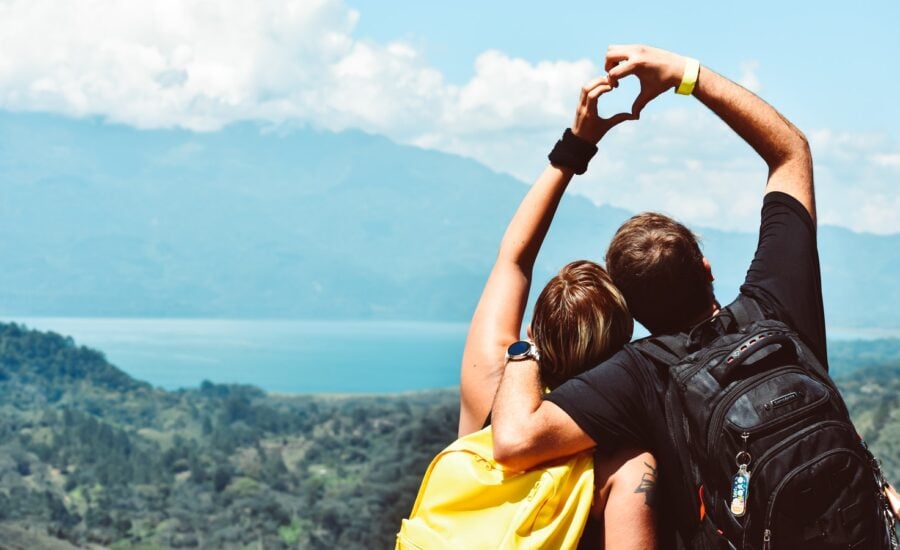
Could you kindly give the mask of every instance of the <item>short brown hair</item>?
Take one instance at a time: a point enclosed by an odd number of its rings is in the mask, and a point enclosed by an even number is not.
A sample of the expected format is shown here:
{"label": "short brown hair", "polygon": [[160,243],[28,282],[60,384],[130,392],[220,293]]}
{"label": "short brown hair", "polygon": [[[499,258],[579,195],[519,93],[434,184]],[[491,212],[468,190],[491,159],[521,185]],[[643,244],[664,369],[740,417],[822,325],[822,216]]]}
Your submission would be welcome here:
{"label": "short brown hair", "polygon": [[696,236],[683,225],[665,215],[654,213],[643,213],[632,217],[621,226],[613,237],[606,255],[606,264],[612,278],[624,295],[633,316],[653,334],[686,330],[704,314],[714,302],[713,288]]}
{"label": "short brown hair", "polygon": [[552,388],[605,360],[631,339],[633,328],[633,321],[622,295],[613,283],[608,273],[598,264],[588,261],[576,261],[567,265],[548,282],[536,301],[531,327],[533,339],[541,354],[540,368],[543,383]]}

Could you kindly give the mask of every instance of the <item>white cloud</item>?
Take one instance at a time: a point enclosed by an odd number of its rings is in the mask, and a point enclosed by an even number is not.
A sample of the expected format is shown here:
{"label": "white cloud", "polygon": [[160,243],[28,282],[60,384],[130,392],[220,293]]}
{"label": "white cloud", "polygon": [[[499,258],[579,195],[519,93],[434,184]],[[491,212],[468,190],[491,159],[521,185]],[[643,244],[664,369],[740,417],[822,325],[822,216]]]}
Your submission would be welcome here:
{"label": "white cloud", "polygon": [[609,203],[632,211],[655,210],[671,214],[691,225],[701,225],[741,231],[751,230],[756,225],[766,176],[765,166],[741,140],[713,115],[694,102],[686,103],[680,98],[662,99],[656,101],[682,103],[673,107],[656,109],[651,105],[639,121],[613,130],[605,139],[602,151],[592,163],[591,170],[574,185],[573,189],[597,202]]}
{"label": "white cloud", "polygon": [[[638,123],[616,129],[606,138],[589,172],[573,185],[573,190],[597,202],[613,204],[633,211],[658,210],[670,213],[690,224],[742,231],[752,231],[756,225],[767,175],[766,166],[748,146],[710,112],[695,102],[683,106],[658,108],[655,112],[652,104]],[[813,152],[819,223],[844,226],[855,230],[884,234],[900,232],[900,194],[895,183],[900,163],[900,145],[883,133],[851,133],[823,129],[807,132]],[[660,102],[670,103],[671,99],[659,98]]]}
{"label": "white cloud", "polygon": [[[298,121],[334,130],[355,127],[403,142],[463,155],[530,182],[546,162],[546,153],[572,118],[580,85],[597,73],[599,60],[524,61],[499,51],[485,51],[474,60],[474,76],[460,86],[446,82],[442,73],[429,65],[417,48],[405,42],[376,43],[353,36],[359,14],[337,0],[156,0],[152,2],[23,0],[0,0],[0,109],[43,110],[75,116],[96,116],[143,128],[178,126],[200,131],[213,130],[238,120]],[[766,168],[742,141],[696,101],[667,94],[646,109],[640,121],[616,128],[604,141],[588,175],[577,180],[572,189],[595,200],[635,210],[656,209],[670,212],[690,223],[730,229],[747,229],[755,226]],[[815,155],[821,221],[882,233],[900,231],[900,216],[895,215],[899,195],[891,183],[900,165],[900,148],[886,136],[821,130],[809,133]],[[741,63],[739,82],[751,90],[761,90],[758,61]]]}
{"label": "white cloud", "polygon": [[480,133],[515,128],[544,128],[558,124],[558,120],[570,117],[580,87],[596,73],[597,69],[589,60],[570,62],[561,61],[532,64],[524,60],[511,58],[497,51],[488,51],[479,56],[475,63],[476,75],[458,91],[458,95],[448,107],[441,122],[441,128],[460,133]]}
{"label": "white cloud", "polygon": [[870,132],[866,133],[840,132],[827,129],[808,132],[814,158],[819,216],[820,222],[848,227],[855,230],[886,234],[900,232],[900,195],[895,184],[897,172],[900,167],[900,145],[887,134]]}
{"label": "white cloud", "polygon": [[145,127],[178,125],[194,129],[214,129],[235,119],[309,116],[311,99],[302,83],[317,81],[329,66],[350,52],[354,44],[350,37],[357,15],[334,1],[290,2],[240,0],[225,2],[158,0],[151,2],[118,2],[110,0],[85,0],[77,3],[46,0],[11,0],[0,3],[0,105],[8,109],[42,109],[74,115],[102,115],[114,121]]}
{"label": "white cloud", "polygon": [[120,2],[113,0],[85,0],[74,4],[49,0],[0,0],[0,107],[15,110],[47,110],[78,116],[95,115],[144,128],[174,126],[210,131],[239,119],[302,120],[333,129],[356,127],[408,141],[427,141],[429,135],[465,135],[555,124],[568,110],[579,85],[597,70],[590,61],[529,63],[491,50],[475,59],[476,75],[463,86],[448,85],[440,72],[428,66],[414,47],[402,42],[379,44],[356,39],[352,34],[359,15],[336,0],[296,1],[269,0]]}
{"label": "white cloud", "polygon": [[741,73],[737,82],[749,90],[755,93],[759,93],[762,89],[760,81],[756,73],[759,67],[759,62],[754,60],[742,62],[740,66]]}
{"label": "white cloud", "polygon": [[877,166],[900,169],[900,153],[887,153],[885,154],[877,154],[870,157],[871,162]]}

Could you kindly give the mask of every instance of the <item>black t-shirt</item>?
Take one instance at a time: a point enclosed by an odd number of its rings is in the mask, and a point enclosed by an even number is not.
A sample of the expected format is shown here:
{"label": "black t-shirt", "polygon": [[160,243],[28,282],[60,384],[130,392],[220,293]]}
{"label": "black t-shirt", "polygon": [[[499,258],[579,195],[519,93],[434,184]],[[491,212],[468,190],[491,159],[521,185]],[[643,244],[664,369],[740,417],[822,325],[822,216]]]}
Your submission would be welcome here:
{"label": "black t-shirt", "polygon": [[[654,365],[630,345],[626,345],[622,350],[600,365],[568,381],[545,397],[559,406],[596,442],[599,451],[618,449],[625,445],[649,450],[655,455],[658,465],[658,536],[661,548],[674,548],[675,512],[688,508],[687,491],[697,490],[686,486],[665,420],[663,397],[666,385],[665,372]],[[740,291],[741,295],[755,299],[767,317],[781,320],[797,331],[827,367],[824,317],[815,225],[806,209],[793,197],[779,192],[769,192],[764,199],[757,250]]]}

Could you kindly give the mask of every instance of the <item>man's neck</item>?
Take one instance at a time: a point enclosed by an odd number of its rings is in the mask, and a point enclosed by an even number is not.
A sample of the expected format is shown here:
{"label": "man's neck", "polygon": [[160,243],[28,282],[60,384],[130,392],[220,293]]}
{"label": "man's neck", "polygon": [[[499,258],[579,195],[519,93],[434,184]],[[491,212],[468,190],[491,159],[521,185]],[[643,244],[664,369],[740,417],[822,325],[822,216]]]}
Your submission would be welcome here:
{"label": "man's neck", "polygon": [[687,327],[682,332],[690,332],[693,328],[701,323],[710,319],[718,315],[721,311],[721,306],[717,300],[713,300],[708,311],[702,315],[691,321]]}

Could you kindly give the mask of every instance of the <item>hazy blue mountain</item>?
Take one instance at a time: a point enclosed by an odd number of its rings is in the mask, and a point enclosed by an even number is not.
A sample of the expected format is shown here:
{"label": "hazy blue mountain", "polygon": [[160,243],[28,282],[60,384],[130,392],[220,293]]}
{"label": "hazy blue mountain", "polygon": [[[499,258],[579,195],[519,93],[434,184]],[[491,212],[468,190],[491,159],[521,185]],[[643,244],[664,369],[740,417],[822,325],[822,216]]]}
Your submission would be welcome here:
{"label": "hazy blue mountain", "polygon": [[[92,120],[74,120],[48,115],[0,113],[0,313],[14,315],[467,319],[473,309],[506,223],[527,187],[519,181],[459,157],[395,144],[384,138],[358,132],[330,133],[303,128],[268,129],[252,124],[235,125],[217,133],[197,134],[179,130],[142,131]],[[899,326],[900,235],[881,237],[823,226],[820,239],[829,323],[842,326]],[[630,214],[620,209],[596,206],[581,197],[566,197],[539,263],[535,278],[540,284],[568,260],[585,257],[599,259],[614,228]],[[756,236],[698,228],[715,269],[720,297],[725,301],[735,294],[755,244]]]}

